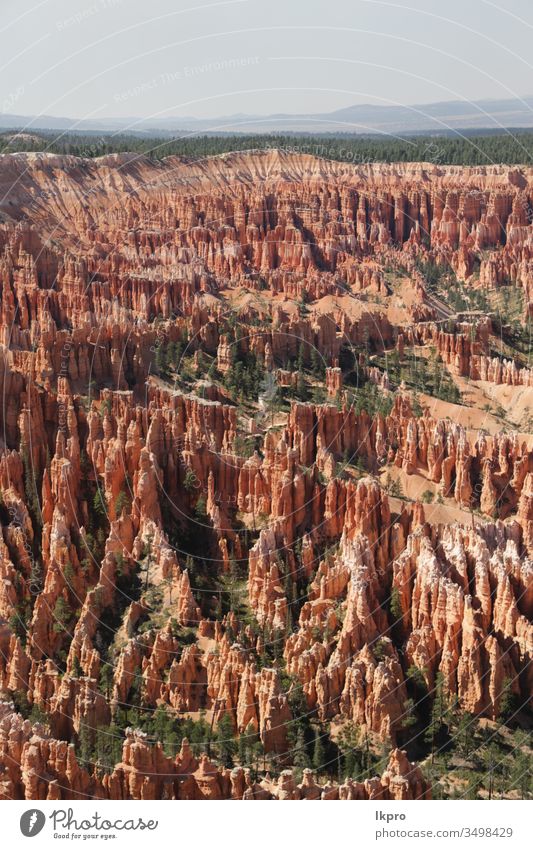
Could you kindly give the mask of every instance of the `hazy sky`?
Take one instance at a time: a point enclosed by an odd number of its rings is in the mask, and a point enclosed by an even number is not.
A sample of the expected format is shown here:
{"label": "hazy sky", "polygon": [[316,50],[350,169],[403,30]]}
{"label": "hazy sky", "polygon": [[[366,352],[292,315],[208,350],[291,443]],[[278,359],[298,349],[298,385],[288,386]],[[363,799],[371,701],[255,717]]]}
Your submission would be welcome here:
{"label": "hazy sky", "polygon": [[236,113],[323,112],[358,103],[409,104],[458,99],[503,98],[533,94],[533,0],[319,0],[48,0],[2,0],[0,24],[0,111],[22,115],[39,114],[74,117],[104,117],[192,115],[205,118]]}

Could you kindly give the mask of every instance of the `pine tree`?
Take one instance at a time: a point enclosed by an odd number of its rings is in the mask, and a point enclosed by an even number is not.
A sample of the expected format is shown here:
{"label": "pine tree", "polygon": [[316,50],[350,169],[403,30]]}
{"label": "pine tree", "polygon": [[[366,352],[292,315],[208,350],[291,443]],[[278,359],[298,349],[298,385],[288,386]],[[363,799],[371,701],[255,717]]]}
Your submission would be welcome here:
{"label": "pine tree", "polygon": [[519,798],[524,799],[530,799],[533,793],[533,766],[531,754],[518,749],[513,757],[510,771],[508,789],[518,794]]}
{"label": "pine tree", "polygon": [[60,634],[64,632],[72,618],[73,613],[67,601],[61,596],[59,596],[54,607],[53,614],[53,618],[54,622],[53,627],[53,631]]}
{"label": "pine tree", "polygon": [[445,727],[449,724],[449,707],[447,697],[445,693],[442,673],[438,672],[436,677],[435,686],[435,694],[429,723],[425,733],[425,739],[431,746],[431,761],[433,764],[437,741],[443,732]]}
{"label": "pine tree", "polygon": [[178,365],[180,356],[180,350],[179,343],[172,341],[167,345],[167,349],[166,353],[168,366],[169,365],[175,368]]}
{"label": "pine tree", "polygon": [[459,749],[464,758],[468,758],[474,744],[474,739],[475,725],[473,716],[466,712],[462,712],[459,716],[454,735],[456,741]]}
{"label": "pine tree", "polygon": [[197,488],[198,480],[196,475],[191,467],[187,467],[184,479],[183,485],[187,492],[191,492]]}
{"label": "pine tree", "polygon": [[104,496],[99,486],[93,498],[93,510],[96,516],[100,519],[106,516],[107,511]]}
{"label": "pine tree", "polygon": [[311,369],[313,373],[316,377],[323,377],[325,374],[325,366],[324,362],[317,349],[313,346],[311,349]]}
{"label": "pine tree", "polygon": [[305,730],[303,726],[299,725],[296,732],[296,739],[294,748],[293,761],[295,766],[302,769],[311,767],[311,762],[307,750],[305,738]]}
{"label": "pine tree", "polygon": [[403,613],[399,588],[393,585],[390,596],[390,611],[393,627],[396,626],[401,629],[403,622]]}
{"label": "pine tree", "polygon": [[512,679],[505,677],[502,686],[499,708],[499,714],[503,722],[504,722],[514,715],[516,711],[516,698],[512,690]]}
{"label": "pine tree", "polygon": [[352,722],[348,722],[343,728],[337,739],[337,744],[339,749],[343,756],[343,767],[344,777],[351,778],[359,778],[363,770],[363,753],[359,744],[359,739],[360,735],[358,727]]}
{"label": "pine tree", "polygon": [[74,655],[72,665],[70,676],[73,678],[78,678],[81,676],[82,672],[80,661],[77,655]]}
{"label": "pine tree", "polygon": [[264,754],[263,746],[260,739],[259,735],[252,724],[251,722],[246,729],[245,734],[247,739],[247,743],[249,762],[253,762],[256,773],[258,769],[259,760]]}
{"label": "pine tree", "polygon": [[307,401],[308,394],[307,390],[307,386],[304,373],[302,370],[298,370],[297,376],[296,391],[296,395],[299,400],[303,402]]}
{"label": "pine tree", "polygon": [[119,517],[122,513],[123,510],[129,506],[129,500],[127,495],[122,489],[117,496],[115,503],[115,515]]}
{"label": "pine tree", "polygon": [[205,712],[202,712],[198,721],[194,723],[190,733],[189,738],[194,754],[198,756],[205,750],[206,754],[210,757],[210,747],[212,739],[212,734],[210,726],[205,722]]}
{"label": "pine tree", "polygon": [[301,342],[298,350],[297,363],[297,371],[303,373],[305,369],[305,349],[304,344],[305,343]]}
{"label": "pine tree", "polygon": [[492,800],[494,794],[496,769],[499,758],[499,752],[497,747],[493,744],[490,744],[481,750],[481,759],[483,766],[484,777],[483,782],[484,786],[487,791],[489,800]]}
{"label": "pine tree", "polygon": [[22,456],[24,471],[24,486],[26,497],[26,501],[34,523],[36,527],[42,526],[42,518],[36,480],[31,457],[25,449]]}
{"label": "pine tree", "polygon": [[235,735],[233,722],[228,713],[225,713],[218,722],[216,739],[218,754],[221,761],[228,769],[234,766],[234,757],[237,751],[237,745],[234,736]]}
{"label": "pine tree", "polygon": [[326,767],[326,752],[323,740],[323,736],[320,728],[315,728],[315,736],[313,750],[313,757],[312,761],[313,767],[319,774]]}
{"label": "pine tree", "polygon": [[83,723],[78,731],[77,753],[80,764],[82,766],[89,770],[94,760],[94,756],[95,734],[94,729]]}
{"label": "pine tree", "polygon": [[419,705],[428,695],[427,685],[424,673],[424,670],[420,669],[414,665],[411,665],[407,671],[407,682],[412,688],[414,692],[415,700]]}
{"label": "pine tree", "polygon": [[248,764],[248,742],[246,734],[240,734],[238,741],[238,756],[240,764],[244,767]]}
{"label": "pine tree", "polygon": [[167,349],[165,345],[161,344],[157,346],[155,357],[155,369],[157,374],[162,377],[166,375],[168,371],[168,364]]}
{"label": "pine tree", "polygon": [[110,773],[121,759],[122,749],[122,734],[120,729],[116,725],[112,724],[109,726],[99,726],[96,731],[96,735],[93,756],[96,760],[100,769]]}
{"label": "pine tree", "polygon": [[207,509],[205,496],[201,495],[198,499],[195,506],[195,514],[197,519],[201,520],[206,518],[207,514]]}
{"label": "pine tree", "polygon": [[175,730],[172,725],[168,725],[162,738],[164,751],[168,757],[175,757],[180,747],[181,739]]}
{"label": "pine tree", "polygon": [[410,698],[406,700],[402,713],[401,727],[404,732],[416,725],[418,721],[416,710],[416,705],[414,699]]}
{"label": "pine tree", "polygon": [[113,667],[109,662],[103,662],[100,669],[99,683],[101,691],[103,692],[107,700],[109,700],[114,682]]}

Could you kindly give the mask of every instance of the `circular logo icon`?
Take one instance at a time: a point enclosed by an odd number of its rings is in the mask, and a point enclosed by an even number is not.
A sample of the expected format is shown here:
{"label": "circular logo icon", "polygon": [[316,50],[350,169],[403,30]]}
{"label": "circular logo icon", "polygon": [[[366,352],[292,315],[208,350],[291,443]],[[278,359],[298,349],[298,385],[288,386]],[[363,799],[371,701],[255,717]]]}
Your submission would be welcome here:
{"label": "circular logo icon", "polygon": [[37,809],[30,809],[23,814],[20,819],[20,829],[23,835],[27,837],[33,837],[40,833],[44,826],[46,821],[45,813]]}

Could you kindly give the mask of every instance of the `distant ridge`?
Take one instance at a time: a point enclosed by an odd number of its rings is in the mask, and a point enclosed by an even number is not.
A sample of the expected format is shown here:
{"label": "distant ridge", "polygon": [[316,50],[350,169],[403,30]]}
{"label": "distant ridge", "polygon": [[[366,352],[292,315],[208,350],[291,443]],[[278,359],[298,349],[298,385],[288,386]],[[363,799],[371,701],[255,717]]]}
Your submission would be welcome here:
{"label": "distant ridge", "polygon": [[134,117],[128,118],[79,119],[51,116],[26,116],[7,114],[0,114],[0,130],[41,130],[78,132],[139,133],[244,133],[355,133],[361,135],[458,134],[463,131],[484,130],[495,132],[510,129],[533,129],[533,97],[502,100],[454,101],[408,106],[379,106],[367,104],[351,106],[328,113],[304,114],[277,114],[265,116],[239,114],[210,119],[197,119],[193,117],[143,118]]}

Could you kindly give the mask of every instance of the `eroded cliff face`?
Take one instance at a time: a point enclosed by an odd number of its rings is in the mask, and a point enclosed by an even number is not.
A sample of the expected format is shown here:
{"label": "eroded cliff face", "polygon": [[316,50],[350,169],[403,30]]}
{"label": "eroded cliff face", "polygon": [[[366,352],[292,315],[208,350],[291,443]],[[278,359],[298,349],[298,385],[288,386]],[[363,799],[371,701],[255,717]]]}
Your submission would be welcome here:
{"label": "eroded cliff face", "polygon": [[[529,429],[484,408],[487,397],[525,406],[532,375],[502,316],[449,309],[423,271],[444,267],[476,291],[504,285],[523,292],[524,316],[530,315],[533,231],[529,218],[533,173],[503,168],[464,169],[419,165],[353,167],[280,152],[227,155],[200,163],[155,162],[126,155],[91,161],[37,154],[1,156],[0,257],[0,490],[0,689],[0,794],[3,798],[404,799],[429,797],[429,782],[402,749],[412,743],[413,711],[421,723],[437,692],[458,710],[494,721],[511,695],[524,710],[531,692],[533,511],[533,461]],[[379,775],[334,782],[305,769],[301,739],[313,731],[332,742],[345,726],[356,727],[368,747],[389,746],[388,764]],[[143,732],[148,717],[204,723],[194,752],[183,735],[157,742],[162,725]],[[218,730],[242,740],[242,750],[226,750]],[[103,732],[119,743],[98,753]],[[257,746],[251,771],[246,761],[249,740]]]}

